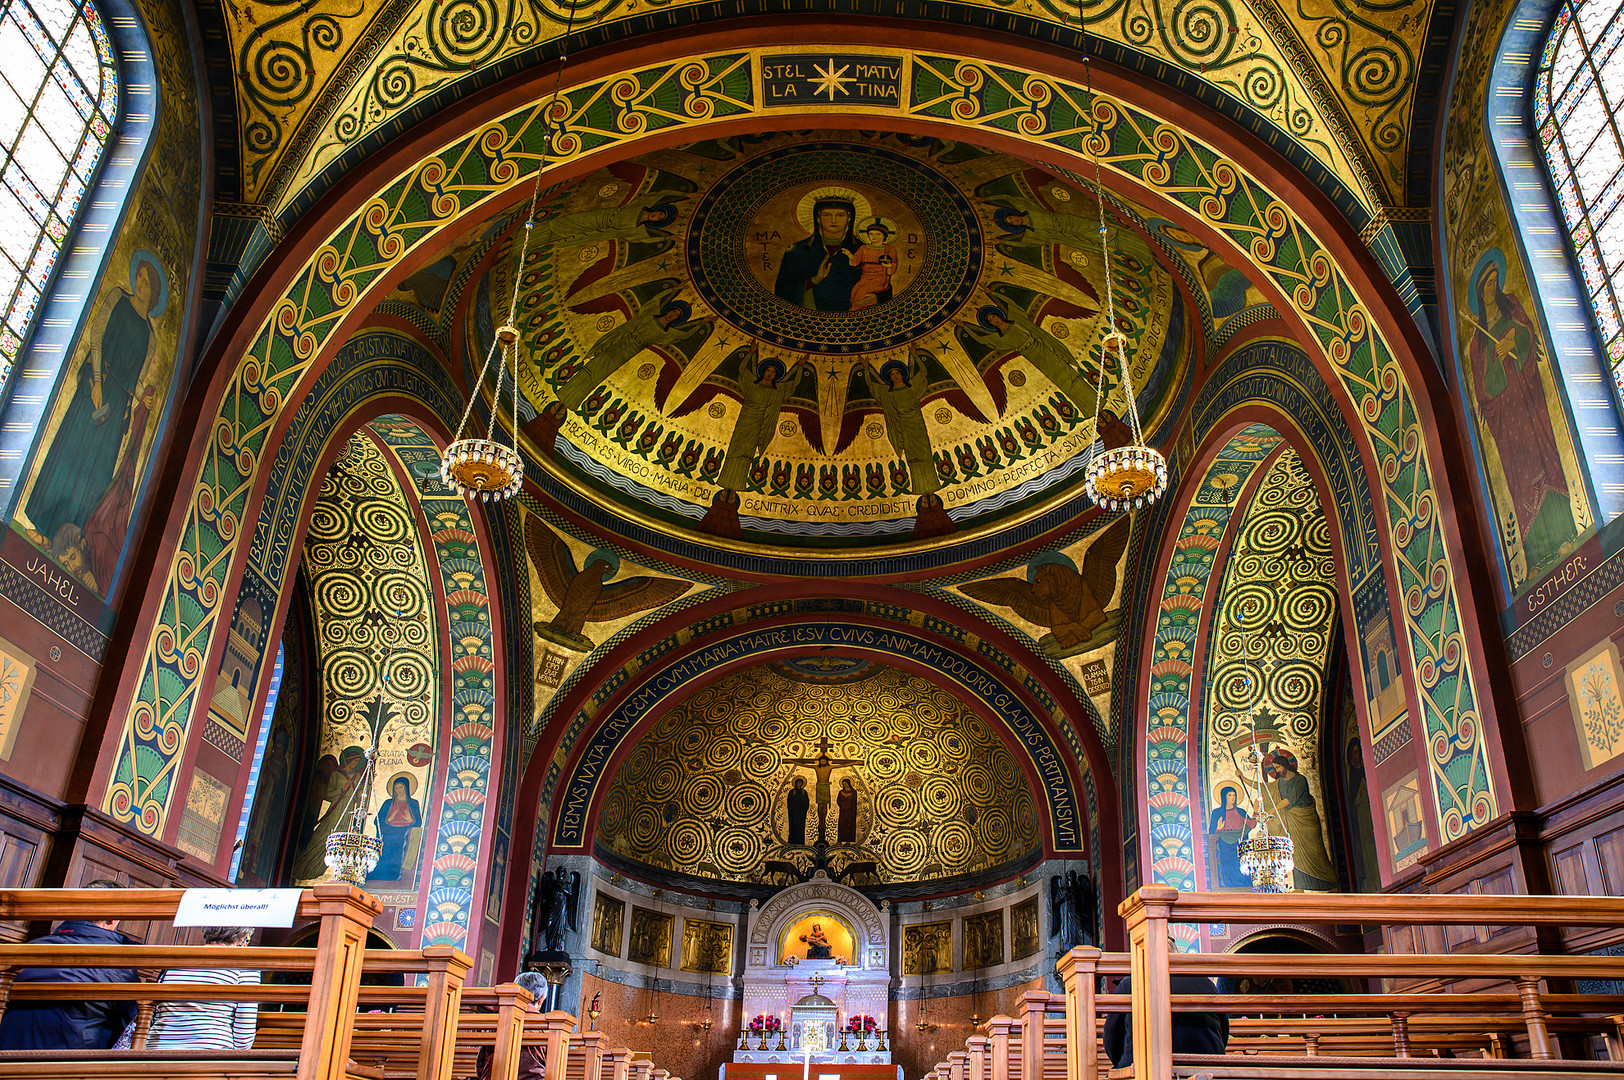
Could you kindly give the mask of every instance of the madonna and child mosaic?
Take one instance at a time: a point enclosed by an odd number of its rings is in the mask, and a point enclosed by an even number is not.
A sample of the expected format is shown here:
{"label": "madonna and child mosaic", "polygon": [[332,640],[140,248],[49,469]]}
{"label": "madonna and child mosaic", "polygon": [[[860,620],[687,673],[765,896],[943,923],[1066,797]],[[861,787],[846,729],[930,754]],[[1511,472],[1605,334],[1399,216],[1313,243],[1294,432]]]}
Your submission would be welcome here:
{"label": "madonna and child mosaic", "polygon": [[[728,138],[662,151],[599,170],[547,196],[518,285],[519,368],[529,442],[570,484],[633,507],[640,516],[726,538],[809,544],[937,535],[965,527],[1017,520],[1077,487],[1091,446],[1120,436],[1126,401],[1110,372],[1096,430],[1101,322],[1108,273],[1129,341],[1141,413],[1157,413],[1187,353],[1182,303],[1139,209],[1113,200],[1105,210],[1113,264],[1102,265],[1098,205],[1092,193],[1009,157],[938,140],[846,133]],[[478,292],[467,353],[484,357],[514,289],[515,251],[498,243]]]}

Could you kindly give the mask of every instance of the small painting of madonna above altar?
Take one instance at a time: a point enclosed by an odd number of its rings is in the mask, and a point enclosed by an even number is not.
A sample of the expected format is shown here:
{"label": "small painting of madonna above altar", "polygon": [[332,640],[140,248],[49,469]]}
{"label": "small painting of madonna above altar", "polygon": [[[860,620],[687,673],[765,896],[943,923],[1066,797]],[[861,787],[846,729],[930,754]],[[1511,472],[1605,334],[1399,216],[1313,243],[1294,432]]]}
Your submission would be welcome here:
{"label": "small painting of madonna above altar", "polygon": [[840,919],[826,912],[815,912],[796,920],[784,933],[779,951],[780,963],[791,964],[806,960],[833,960],[838,967],[850,966],[852,957],[855,953],[853,933]]}
{"label": "small painting of madonna above altar", "polygon": [[757,1077],[756,1073],[734,1074],[733,1067],[753,1064],[869,1066],[890,1066],[889,902],[877,906],[852,887],[835,882],[819,869],[810,880],[786,887],[758,907],[752,900],[743,981],[742,1021],[732,1065],[724,1066],[723,1077]]}

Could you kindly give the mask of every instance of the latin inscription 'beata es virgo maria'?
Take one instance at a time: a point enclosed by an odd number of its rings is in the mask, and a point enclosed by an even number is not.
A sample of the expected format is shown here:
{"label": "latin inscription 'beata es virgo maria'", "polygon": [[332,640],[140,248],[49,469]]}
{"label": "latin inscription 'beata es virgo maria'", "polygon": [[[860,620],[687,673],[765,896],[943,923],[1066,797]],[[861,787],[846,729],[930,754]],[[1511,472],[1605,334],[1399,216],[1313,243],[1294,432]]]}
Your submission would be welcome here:
{"label": "latin inscription 'beata es virgo maria'", "polygon": [[769,106],[848,105],[867,105],[898,106],[904,62],[898,58],[849,55],[807,54],[770,57],[762,62],[763,104]]}

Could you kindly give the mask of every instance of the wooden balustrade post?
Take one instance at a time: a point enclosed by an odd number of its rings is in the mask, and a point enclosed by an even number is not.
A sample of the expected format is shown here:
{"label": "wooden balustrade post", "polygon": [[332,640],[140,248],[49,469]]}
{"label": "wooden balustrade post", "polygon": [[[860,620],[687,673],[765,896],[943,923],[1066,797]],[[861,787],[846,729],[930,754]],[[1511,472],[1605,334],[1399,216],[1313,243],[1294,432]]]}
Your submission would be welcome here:
{"label": "wooden balustrade post", "polygon": [[1319,1035],[1316,1033],[1304,1033],[1304,1044],[1305,1056],[1310,1057],[1314,1057],[1318,1056],[1318,1047]]}
{"label": "wooden balustrade post", "polygon": [[1130,939],[1133,1057],[1136,1077],[1140,1080],[1171,1080],[1171,1012],[1168,925],[1173,906],[1180,899],[1178,890],[1165,886],[1144,886],[1118,906]]}
{"label": "wooden balustrade post", "polygon": [[306,1026],[302,1037],[296,1080],[346,1080],[367,934],[382,908],[372,896],[345,882],[313,886],[301,900],[300,913],[308,915],[313,904],[319,925]]}
{"label": "wooden balustrade post", "polygon": [[1051,995],[1043,991],[1028,991],[1022,994],[1020,1022],[1022,1033],[1021,1037],[1020,1072],[1022,1080],[1042,1080],[1044,1046],[1045,1020]]}
{"label": "wooden balustrade post", "polygon": [[562,1080],[567,1062],[568,1047],[576,1022],[575,1017],[564,1011],[552,1011],[541,1016],[541,1028],[543,1036],[545,1066],[548,1076]]}
{"label": "wooden balustrade post", "polygon": [[463,985],[472,964],[470,958],[452,946],[440,944],[423,947],[421,954],[427,970],[427,989],[424,1008],[424,1028],[420,1047],[417,1080],[436,1080],[450,1076],[457,1039],[457,1026]]}
{"label": "wooden balustrade post", "polygon": [[975,1034],[966,1039],[968,1059],[967,1080],[990,1080],[989,1071],[989,1049],[990,1041],[986,1035]]}
{"label": "wooden balustrade post", "polygon": [[604,1044],[606,1038],[603,1032],[591,1030],[576,1033],[572,1039],[582,1047],[583,1059],[582,1080],[599,1080],[603,1069],[605,1051]]}
{"label": "wooden balustrade post", "polygon": [[948,1080],[967,1080],[969,1052],[960,1050],[948,1053]]}
{"label": "wooden balustrade post", "polygon": [[1561,1055],[1552,1054],[1550,1037],[1547,1030],[1544,1012],[1540,1004],[1539,977],[1518,977],[1516,981],[1522,1004],[1522,1011],[1530,1042],[1530,1057],[1538,1059],[1550,1059]]}
{"label": "wooden balustrade post", "polygon": [[606,1049],[604,1057],[605,1061],[604,1071],[599,1080],[630,1080],[630,1068],[632,1057],[632,1051],[624,1046]]}
{"label": "wooden balustrade post", "polygon": [[649,1080],[653,1067],[652,1060],[635,1052],[630,1062],[630,1069],[629,1080]]}
{"label": "wooden balustrade post", "polygon": [[990,1080],[1012,1080],[1010,1073],[1010,1049],[1011,1039],[1018,1026],[1018,1022],[1011,1017],[1003,1015],[996,1015],[986,1022],[986,1029],[989,1035],[991,1063]]}
{"label": "wooden balustrade post", "polygon": [[131,1048],[135,1050],[146,1050],[148,1043],[152,1024],[155,1014],[155,1004],[150,1001],[139,1001],[137,1005],[137,1015],[131,1041]]}
{"label": "wooden balustrade post", "polygon": [[[531,1012],[534,999],[529,990],[509,982],[492,988],[498,1002],[490,1080],[516,1080],[526,1019]],[[447,1072],[439,1075],[447,1078],[451,1074]]]}
{"label": "wooden balustrade post", "polygon": [[1395,1012],[1390,1014],[1393,1035],[1394,1049],[1394,1056],[1398,1058],[1407,1058],[1411,1057],[1408,1032],[1408,1012]]}
{"label": "wooden balustrade post", "polygon": [[1098,1080],[1098,1038],[1096,1021],[1095,992],[1097,981],[1097,967],[1102,950],[1092,947],[1078,947],[1070,950],[1060,958],[1057,965],[1067,999],[1066,1032],[1067,1080]]}

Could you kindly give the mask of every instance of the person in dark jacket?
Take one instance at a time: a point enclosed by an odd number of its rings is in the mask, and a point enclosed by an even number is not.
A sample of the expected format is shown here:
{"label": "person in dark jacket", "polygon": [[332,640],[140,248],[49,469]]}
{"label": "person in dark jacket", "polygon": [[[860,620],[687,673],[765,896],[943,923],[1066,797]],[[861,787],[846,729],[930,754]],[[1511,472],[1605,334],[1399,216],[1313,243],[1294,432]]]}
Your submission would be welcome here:
{"label": "person in dark jacket", "polygon": [[[137,982],[135,970],[128,968],[24,968],[17,972],[11,1001],[0,1021],[0,1050],[67,1049],[109,1049],[136,1017],[136,1001],[97,999],[93,991],[87,990],[87,1000],[68,1002],[32,1001],[21,999],[18,990],[27,982]],[[95,922],[71,920],[62,922],[53,933],[34,940],[38,944],[88,945],[96,946],[135,944],[135,940],[117,930],[118,920]],[[86,888],[121,888],[118,882],[102,879],[89,883]]]}
{"label": "person in dark jacket", "polygon": [[[1229,1031],[1228,1015],[1173,1011],[1172,1015],[1171,1052],[1175,1054],[1197,1054],[1220,1055],[1225,1053]],[[1133,1049],[1132,1018],[1130,1013],[1112,1013],[1106,1020],[1103,1036],[1105,1048],[1114,1068],[1122,1068],[1132,1064]],[[1215,995],[1220,991],[1210,978],[1186,975],[1172,975],[1170,992],[1174,995]],[[1116,994],[1127,994],[1131,989],[1131,980],[1125,976],[1116,987]]]}
{"label": "person in dark jacket", "polygon": [[[532,1045],[523,1045],[519,1049],[517,1071],[518,1080],[546,1080],[547,1073],[544,1048]],[[540,1011],[546,999],[548,987],[543,976],[536,972],[522,972],[515,977],[514,983],[532,993],[533,1001],[530,1007],[532,1011]],[[475,1080],[490,1080],[494,1063],[494,1046],[481,1047],[476,1060]]]}

